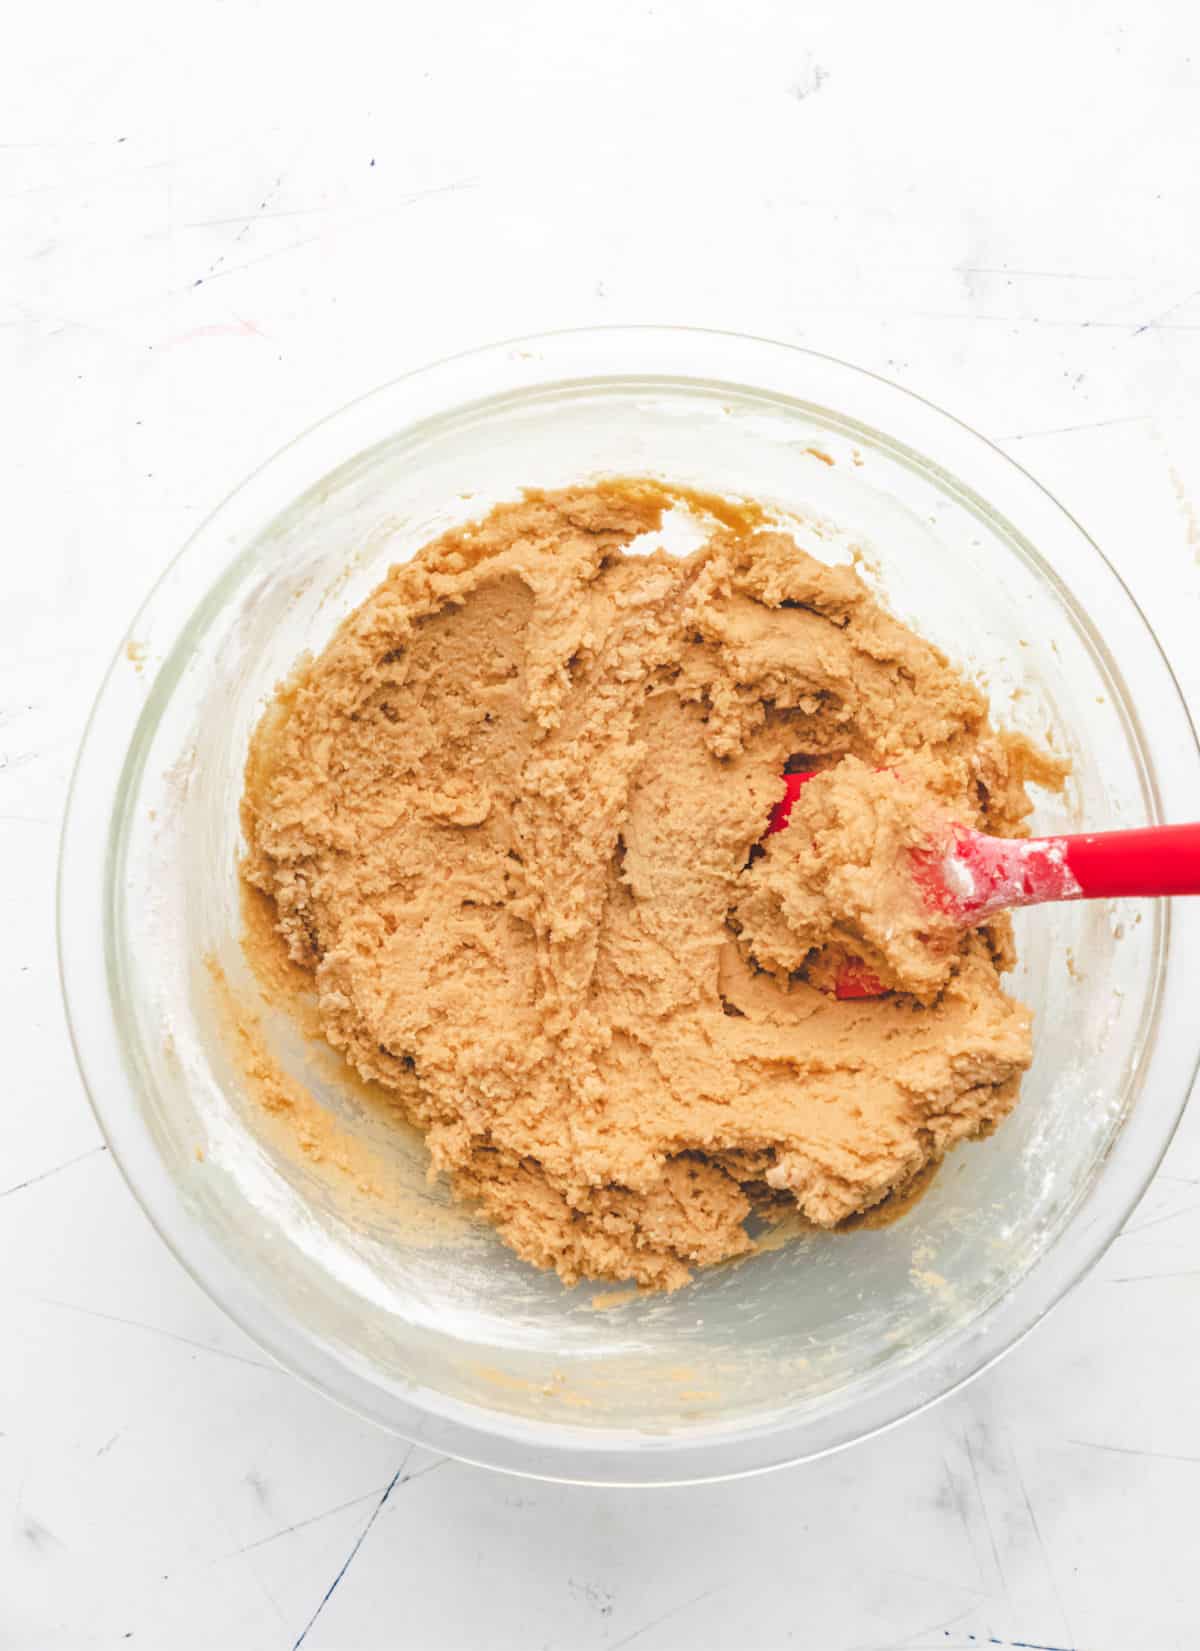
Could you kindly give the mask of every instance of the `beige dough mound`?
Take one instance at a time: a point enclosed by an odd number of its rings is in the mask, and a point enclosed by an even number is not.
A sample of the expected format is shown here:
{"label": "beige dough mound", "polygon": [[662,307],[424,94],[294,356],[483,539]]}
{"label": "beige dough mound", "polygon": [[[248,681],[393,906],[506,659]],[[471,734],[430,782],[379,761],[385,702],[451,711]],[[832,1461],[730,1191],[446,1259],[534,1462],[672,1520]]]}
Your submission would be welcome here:
{"label": "beige dough mound", "polygon": [[949,917],[929,908],[913,872],[913,855],[948,842],[953,823],[980,824],[985,811],[977,796],[965,794],[960,770],[938,753],[926,750],[905,757],[903,768],[873,768],[854,755],[843,756],[804,785],[782,834],[769,837],[764,852],[748,870],[734,916],[750,954],[759,966],[786,975],[807,969],[808,979],[834,986],[840,967],[857,963],[888,989],[909,992],[925,1003],[933,1003],[961,961],[962,933]]}
{"label": "beige dough mound", "polygon": [[[675,1288],[698,1266],[747,1252],[746,1216],[788,1201],[826,1228],[880,1203],[962,1139],[987,1133],[1013,1105],[1031,1052],[1030,1015],[999,984],[1013,957],[1005,919],[922,950],[896,889],[877,872],[925,802],[991,832],[1016,833],[1029,809],[1024,779],[1053,777],[1025,743],[991,730],[984,698],[933,648],[887,614],[851,568],[825,566],[754,513],[709,500],[711,537],[690,557],[626,553],[681,497],[654,483],[622,482],[526,497],[432,543],[388,579],[280,689],[253,738],[242,808],[246,880],[269,896],[292,959],[313,975],[323,1035],[363,1075],[393,1089],[459,1194],[476,1200],[521,1257],[561,1274]],[[844,1003],[823,990],[843,955],[867,956],[893,993]],[[757,847],[790,759],[828,771],[805,787],[788,828]]]}

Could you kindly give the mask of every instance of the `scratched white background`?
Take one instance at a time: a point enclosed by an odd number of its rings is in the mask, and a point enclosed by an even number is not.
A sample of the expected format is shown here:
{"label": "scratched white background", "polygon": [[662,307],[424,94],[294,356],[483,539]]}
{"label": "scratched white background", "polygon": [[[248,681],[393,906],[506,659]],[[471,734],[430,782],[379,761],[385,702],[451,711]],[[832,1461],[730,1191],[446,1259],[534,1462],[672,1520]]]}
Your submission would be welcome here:
{"label": "scratched white background", "polygon": [[813,1647],[813,1651],[1048,1646],[1084,1651],[1193,1651],[1199,1643],[1200,1109],[1194,1109],[1153,1188],[1100,1268],[1018,1352],[965,1393],[886,1437],[817,1465],[734,1486],[637,1493],[542,1487],[464,1468],[371,1430],[281,1375],[190,1283],[149,1231],[101,1145],[66,1043],[52,954],[52,877],[63,790],[93,691],[132,610],[199,519],[246,473],[314,418],[412,364],[522,332],[599,321],[677,321],[751,331],[811,345],[898,378],[998,439],[1074,510],[1126,576],[1200,707],[1200,26],[1193,0],[952,5],[683,0],[487,0],[316,8],[271,4],[25,4],[8,19],[0,62],[0,415],[5,429],[0,560],[0,986],[6,1055],[0,1117],[0,1646],[330,1651],[389,1647]]}

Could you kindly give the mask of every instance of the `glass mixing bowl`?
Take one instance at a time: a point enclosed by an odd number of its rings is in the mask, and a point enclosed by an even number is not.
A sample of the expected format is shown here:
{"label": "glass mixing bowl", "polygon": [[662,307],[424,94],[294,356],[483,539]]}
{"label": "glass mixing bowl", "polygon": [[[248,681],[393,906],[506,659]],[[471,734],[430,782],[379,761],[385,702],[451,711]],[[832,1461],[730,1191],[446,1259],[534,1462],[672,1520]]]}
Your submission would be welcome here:
{"label": "glass mixing bowl", "polygon": [[379,389],[301,436],[242,485],[194,536],[141,611],[100,693],[78,762],[64,833],[60,885],[60,956],[72,1030],[88,1089],[115,1157],[164,1240],[211,1296],[284,1365],[376,1422],[451,1455],[527,1474],[594,1482],[674,1482],[746,1473],[813,1456],[867,1435],[943,1395],[1009,1348],[1104,1251],[1149,1181],[1183,1110],[1197,1059],[1200,903],[1071,904],[1019,915],[1021,962],[1010,987],[1036,1010],[1036,1057],[1017,1110],[992,1139],[956,1150],[921,1203],[890,1228],[798,1236],[745,1262],[713,1269],[668,1298],[562,1284],[522,1263],[426,1182],[419,1140],[386,1130],[331,1062],[310,1061],[287,1018],[263,1018],[275,1056],[392,1162],[405,1194],[393,1203],[352,1198],[266,1127],[231,1056],[206,959],[214,956],[240,991],[237,802],[247,738],[266,697],[303,649],[317,649],[386,571],[440,531],[531,485],[553,486],[600,474],[644,474],[771,503],[842,560],[856,547],[887,602],[987,686],[998,718],[1049,740],[1075,764],[1065,796],[1038,795],[1037,830],[1104,829],[1200,816],[1200,765],[1194,732],[1168,667],[1131,596],[1080,527],[1023,471],[964,425],[885,381],[825,357],[759,340],[679,329],[599,329],[523,340],[446,361]]}

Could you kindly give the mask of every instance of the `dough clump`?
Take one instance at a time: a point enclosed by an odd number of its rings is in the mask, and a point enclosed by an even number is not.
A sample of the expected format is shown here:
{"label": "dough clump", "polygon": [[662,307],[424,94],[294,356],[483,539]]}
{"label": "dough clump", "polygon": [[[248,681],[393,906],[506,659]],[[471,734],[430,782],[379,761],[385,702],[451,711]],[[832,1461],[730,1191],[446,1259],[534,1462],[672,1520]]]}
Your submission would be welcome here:
{"label": "dough clump", "polygon": [[[528,495],[434,541],[388,578],[278,690],[251,741],[242,807],[246,881],[267,895],[292,960],[311,974],[323,1035],[362,1075],[391,1089],[460,1195],[476,1201],[519,1255],[571,1282],[586,1276],[674,1289],[697,1267],[749,1252],[748,1215],[789,1208],[828,1228],[901,1192],[958,1141],[988,1133],[1012,1107],[1031,1054],[1030,1014],[1000,986],[1014,953],[1006,918],[967,933],[930,927],[893,870],[927,810],[999,834],[1020,834],[1030,806],[1024,782],[1059,776],[1024,740],[992,730],[984,697],[933,647],[887,613],[852,567],[825,565],[755,511],[708,500],[709,538],[686,558],[633,544],[688,498],[654,482],[623,481]],[[839,1002],[828,988],[845,957],[861,957],[892,990],[882,998]],[[823,771],[803,788],[787,828],[760,844],[789,762]]]}
{"label": "dough clump", "polygon": [[748,870],[734,915],[751,955],[761,967],[785,974],[806,970],[809,980],[836,989],[838,974],[847,967],[867,973],[884,988],[911,993],[927,1005],[935,1000],[958,965],[962,935],[958,924],[923,897],[916,869],[917,858],[948,851],[954,823],[977,824],[985,812],[977,797],[963,797],[954,766],[925,750],[906,758],[903,768],[876,769],[850,754],[806,780],[782,832],[767,839],[764,853]]}

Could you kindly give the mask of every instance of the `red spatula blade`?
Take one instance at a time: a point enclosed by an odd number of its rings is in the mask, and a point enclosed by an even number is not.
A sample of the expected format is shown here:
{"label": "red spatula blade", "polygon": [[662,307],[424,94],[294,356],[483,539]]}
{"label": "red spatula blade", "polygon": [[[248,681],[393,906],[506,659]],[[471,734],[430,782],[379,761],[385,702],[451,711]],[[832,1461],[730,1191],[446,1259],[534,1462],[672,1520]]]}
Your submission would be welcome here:
{"label": "red spatula blade", "polygon": [[772,810],[764,837],[777,833],[787,825],[794,804],[805,784],[816,776],[816,771],[810,770],[784,774],[785,794]]}
{"label": "red spatula blade", "polygon": [[887,989],[874,973],[858,957],[848,960],[838,971],[835,981],[835,997],[840,1000],[870,998],[883,995]]}

